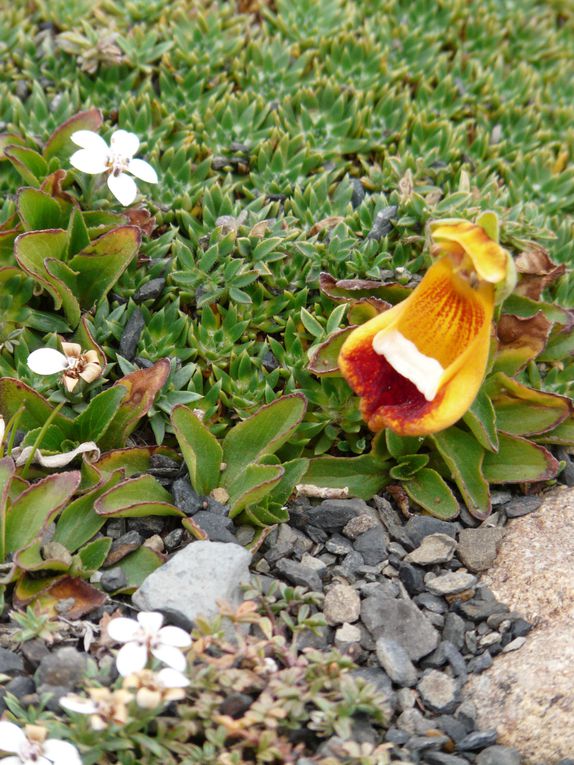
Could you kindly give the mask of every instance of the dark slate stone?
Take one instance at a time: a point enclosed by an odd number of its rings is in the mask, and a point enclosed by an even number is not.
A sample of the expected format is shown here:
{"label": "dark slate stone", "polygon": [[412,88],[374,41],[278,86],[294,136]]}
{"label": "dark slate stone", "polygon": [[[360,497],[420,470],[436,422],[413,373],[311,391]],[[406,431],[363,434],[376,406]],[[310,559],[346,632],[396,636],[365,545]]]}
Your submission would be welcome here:
{"label": "dark slate stone", "polygon": [[476,751],[495,744],[497,739],[497,733],[495,729],[491,729],[484,731],[475,731],[469,734],[457,744],[457,749],[460,751]]}
{"label": "dark slate stone", "polygon": [[431,516],[421,515],[415,515],[410,518],[405,527],[405,529],[414,547],[419,547],[424,538],[432,534],[439,533],[446,534],[455,539],[457,527],[453,523],[440,520]]}
{"label": "dark slate stone", "polygon": [[233,543],[237,543],[236,537],[232,530],[235,528],[232,520],[226,516],[217,514],[206,510],[201,510],[194,514],[193,520],[208,536],[209,541],[216,542]]}
{"label": "dark slate stone", "polygon": [[436,613],[445,613],[447,610],[447,606],[445,600],[440,597],[427,592],[423,592],[412,599],[418,605]]}
{"label": "dark slate stone", "polygon": [[159,277],[150,280],[144,284],[134,293],[133,297],[134,303],[140,303],[150,299],[154,300],[160,297],[165,287],[166,281],[165,277]]}
{"label": "dark slate stone", "polygon": [[23,659],[20,655],[8,649],[0,647],[0,674],[4,674],[8,675],[24,671]]}
{"label": "dark slate stone", "polygon": [[424,579],[425,572],[422,568],[408,563],[401,563],[398,568],[399,578],[403,584],[409,595],[414,596],[424,591],[425,586]]}
{"label": "dark slate stone", "polygon": [[150,467],[147,472],[157,477],[177,478],[178,475],[181,469],[181,464],[175,460],[160,454],[153,454],[150,459]]}
{"label": "dark slate stone", "polygon": [[535,496],[526,496],[522,497],[516,497],[509,502],[504,508],[507,517],[512,518],[520,517],[528,514],[538,509],[542,503],[541,497]]}
{"label": "dark slate stone", "polygon": [[303,565],[296,561],[288,560],[284,558],[278,561],[275,567],[277,573],[286,579],[292,584],[306,587],[313,591],[322,592],[323,585],[320,577],[316,571]]}
{"label": "dark slate stone", "polygon": [[448,736],[428,736],[420,735],[410,737],[407,743],[407,746],[410,751],[414,753],[419,752],[436,750],[448,743],[449,741]]}
{"label": "dark slate stone", "polygon": [[169,551],[175,550],[181,543],[183,539],[184,534],[184,530],[181,528],[175,528],[163,537],[165,548]]}
{"label": "dark slate stone", "polygon": [[456,608],[462,616],[476,622],[485,620],[491,615],[495,613],[509,612],[509,606],[496,601],[490,601],[478,600],[474,598],[465,602],[460,602],[456,604]]}
{"label": "dark slate stone", "polygon": [[412,660],[417,661],[435,649],[439,641],[439,634],[422,612],[412,602],[384,597],[369,597],[362,601],[361,612],[361,619],[373,637],[377,638],[383,636],[396,641],[404,647]]}
{"label": "dark slate stone", "polygon": [[20,699],[23,697],[35,693],[35,683],[32,677],[23,675],[12,678],[4,687],[8,692]]}
{"label": "dark slate stone", "polygon": [[119,347],[119,355],[130,361],[134,359],[141,334],[145,325],[145,320],[143,314],[140,309],[135,309],[127,321],[121,336]]}
{"label": "dark slate stone", "polygon": [[28,663],[35,669],[43,658],[49,654],[50,652],[45,642],[39,638],[34,639],[23,643],[21,649],[22,654]]}
{"label": "dark slate stone", "polygon": [[417,681],[417,672],[405,648],[394,640],[381,636],[376,640],[376,656],[381,665],[391,679],[398,685],[402,687],[409,687],[415,685]]}
{"label": "dark slate stone", "polygon": [[464,645],[465,623],[463,618],[452,611],[446,614],[443,631],[443,638],[451,642],[455,646],[460,650]]}
{"label": "dark slate stone", "polygon": [[458,756],[436,751],[430,751],[424,754],[424,762],[430,765],[468,765],[468,760]]}
{"label": "dark slate stone", "polygon": [[513,621],[511,627],[511,632],[513,638],[526,636],[532,629],[532,625],[527,621],[521,618],[520,618]]}
{"label": "dark slate stone", "polygon": [[336,555],[346,555],[353,551],[353,546],[350,540],[339,534],[334,534],[325,542],[325,548],[327,551]]}
{"label": "dark slate stone", "polygon": [[68,690],[72,690],[82,682],[86,671],[87,663],[87,656],[71,647],[63,647],[45,657],[41,661],[36,674],[40,694],[43,686],[63,687]]}
{"label": "dark slate stone", "polygon": [[409,738],[409,734],[405,731],[397,728],[391,727],[386,732],[384,738],[385,742],[391,743],[399,745],[403,745],[407,742]]}
{"label": "dark slate stone", "polygon": [[[475,761],[477,765],[520,765],[522,757],[519,751],[513,748],[499,745],[494,745],[482,750],[478,755]],[[570,763],[574,763],[571,759]]]}
{"label": "dark slate stone", "polygon": [[458,741],[463,739],[468,733],[467,727],[459,720],[455,717],[451,715],[440,715],[434,719],[435,725],[446,733],[455,743]]}
{"label": "dark slate stone", "polygon": [[117,566],[110,568],[103,571],[100,581],[100,585],[105,592],[113,592],[127,586],[127,579],[126,575],[121,567]]}
{"label": "dark slate stone", "polygon": [[354,541],[353,545],[354,549],[362,555],[366,565],[373,566],[385,560],[387,556],[386,547],[387,538],[384,530],[379,526],[370,529],[357,537]]}
{"label": "dark slate stone", "polygon": [[324,500],[319,505],[309,508],[307,514],[310,524],[327,531],[337,531],[343,528],[349,520],[358,515],[368,512],[368,507],[364,501],[359,499],[343,499],[341,500]]}
{"label": "dark slate stone", "polygon": [[185,477],[175,480],[172,486],[172,492],[174,500],[174,504],[188,516],[192,516],[197,512],[204,509],[204,498],[197,494],[192,487],[188,478]]}
{"label": "dark slate stone", "polygon": [[365,190],[361,182],[358,178],[350,178],[353,189],[351,199],[351,203],[354,210],[361,205],[366,195]]}
{"label": "dark slate stone", "polygon": [[492,666],[493,660],[491,653],[488,651],[486,651],[481,654],[477,656],[472,658],[468,663],[467,667],[468,671],[474,674],[478,674],[484,671]]}
{"label": "dark slate stone", "polygon": [[156,534],[161,534],[164,527],[164,518],[157,516],[147,516],[147,517],[127,519],[128,531],[134,531],[141,535],[144,539]]}
{"label": "dark slate stone", "polygon": [[143,536],[136,530],[130,530],[114,540],[111,547],[111,552],[125,545],[137,548],[141,546],[143,542]]}
{"label": "dark slate stone", "polygon": [[406,530],[405,525],[401,522],[401,517],[393,508],[387,500],[379,496],[375,496],[373,500],[383,524],[387,530],[391,538],[400,543],[406,549],[410,551],[415,548]]}
{"label": "dark slate stone", "polygon": [[389,234],[392,229],[392,225],[391,221],[396,217],[398,211],[398,207],[394,205],[391,205],[378,212],[376,216],[371,229],[367,236],[367,239],[378,241]]}
{"label": "dark slate stone", "polygon": [[239,693],[231,693],[224,699],[219,708],[219,713],[230,716],[234,719],[240,718],[250,707],[253,702],[253,698],[247,694],[238,692]]}

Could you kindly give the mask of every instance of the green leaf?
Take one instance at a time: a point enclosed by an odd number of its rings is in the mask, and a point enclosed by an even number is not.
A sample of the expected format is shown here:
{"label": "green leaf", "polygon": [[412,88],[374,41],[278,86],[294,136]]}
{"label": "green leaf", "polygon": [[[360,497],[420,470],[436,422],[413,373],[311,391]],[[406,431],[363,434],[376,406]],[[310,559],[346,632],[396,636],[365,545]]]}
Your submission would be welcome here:
{"label": "green leaf", "polygon": [[51,521],[70,500],[79,485],[80,479],[80,471],[71,471],[49,476],[37,482],[21,493],[19,497],[13,502],[6,515],[6,550],[14,552],[32,543],[45,526]]}
{"label": "green leaf", "polygon": [[119,406],[127,394],[127,390],[122,386],[114,386],[95,396],[90,402],[88,406],[74,421],[74,433],[77,440],[81,442],[86,441],[93,441],[98,442],[106,431],[116,414]]}
{"label": "green leaf", "polygon": [[106,559],[113,541],[110,537],[102,537],[87,544],[79,550],[78,554],[81,564],[81,572],[85,574],[90,572],[97,571],[103,564]]}
{"label": "green leaf", "polygon": [[489,488],[488,483],[483,474],[482,467],[485,451],[475,437],[459,428],[453,426],[430,437],[448,467],[458,487],[471,514],[478,518],[483,519],[489,515],[491,508]]}
{"label": "green leaf", "polygon": [[229,504],[230,508],[229,515],[232,518],[239,514],[244,508],[255,504],[269,493],[278,485],[284,475],[284,469],[279,465],[268,465],[250,464],[226,487],[229,492]]}
{"label": "green leaf", "polygon": [[26,182],[38,186],[41,180],[48,174],[48,167],[44,158],[37,152],[30,148],[22,146],[10,145],[5,148],[4,155],[11,163]]}
{"label": "green leaf", "polygon": [[574,446],[574,416],[571,416],[565,420],[552,430],[545,433],[535,439],[537,443],[561,445],[566,446]]}
{"label": "green leaf", "polygon": [[496,416],[491,400],[482,387],[467,413],[463,416],[463,420],[469,428],[479,443],[486,449],[490,451],[497,451],[498,447],[498,440]]}
{"label": "green leaf", "polygon": [[25,187],[20,189],[17,195],[17,205],[18,213],[26,231],[37,229],[50,229],[61,228],[64,224],[65,217],[61,208],[57,201],[44,192],[34,188]]}
{"label": "green leaf", "polygon": [[21,137],[15,134],[5,133],[0,133],[0,161],[7,161],[8,157],[4,153],[6,148],[14,146],[25,146],[25,140]]}
{"label": "green leaf", "polygon": [[78,283],[78,296],[80,304],[85,308],[89,309],[103,298],[115,284],[137,254],[141,240],[141,231],[137,226],[125,225],[116,228],[104,234],[71,258],[69,266],[79,274]]}
{"label": "green leaf", "polygon": [[424,440],[422,437],[410,436],[402,436],[389,429],[384,430],[386,444],[389,454],[396,459],[398,459],[406,455],[415,455],[418,451]]}
{"label": "green leaf", "polygon": [[127,584],[123,587],[113,594],[131,594],[136,590],[151,573],[164,563],[164,556],[148,547],[142,546],[122,559],[118,565],[124,574]]}
{"label": "green leaf", "polygon": [[305,458],[297,458],[282,464],[284,473],[280,481],[272,490],[269,497],[270,501],[279,505],[285,504],[293,492],[295,485],[301,482],[309,466],[309,460]]}
{"label": "green leaf", "polygon": [[20,569],[31,572],[43,571],[64,572],[70,570],[70,562],[59,558],[44,558],[41,552],[42,545],[42,541],[37,541],[25,548],[18,550],[14,555],[14,563]]}
{"label": "green leaf", "polygon": [[389,473],[390,477],[394,480],[406,480],[410,478],[427,465],[429,461],[429,455],[425,454],[416,454],[412,455],[405,455],[401,457],[399,463],[390,468]]}
{"label": "green leaf", "polygon": [[231,429],[223,440],[223,460],[227,466],[222,476],[222,485],[229,490],[230,486],[249,464],[260,461],[263,456],[275,453],[292,435],[302,420],[306,410],[306,399],[300,394],[291,394],[280,398],[261,408],[253,415]]}
{"label": "green leaf", "polygon": [[342,346],[355,327],[349,327],[337,331],[332,334],[322,343],[314,347],[310,355],[308,367],[309,371],[315,374],[320,375],[339,373],[338,360],[338,356]]}
{"label": "green leaf", "polygon": [[303,478],[301,483],[327,488],[347,489],[349,496],[362,498],[366,500],[371,498],[390,482],[385,462],[369,454],[365,454],[357,457],[343,458],[328,456],[316,458],[310,460],[308,469]]}
{"label": "green leaf", "polygon": [[188,406],[178,405],[172,410],[171,417],[172,426],[188,469],[191,483],[196,492],[201,495],[207,495],[215,488],[219,486],[223,450],[217,440]]}
{"label": "green leaf", "polygon": [[[43,426],[45,422],[52,414],[54,407],[29,386],[17,379],[0,377],[0,413],[7,423],[22,407],[23,410],[18,425],[21,429],[26,431]],[[69,438],[72,432],[73,422],[59,412],[51,423],[56,426]]]}
{"label": "green leaf", "polygon": [[90,242],[89,234],[82,213],[78,208],[74,208],[71,214],[67,230],[68,236],[68,250],[67,255],[69,259],[74,255],[88,246]]}
{"label": "green leaf", "polygon": [[512,435],[532,435],[542,433],[552,429],[569,417],[572,411],[572,403],[567,397],[535,390],[520,383],[500,372],[489,378],[485,387],[492,401],[495,410],[498,429]]}
{"label": "green leaf", "polygon": [[101,495],[93,504],[97,515],[130,518],[149,515],[185,517],[185,514],[171,503],[172,495],[165,489],[150,475],[145,475],[123,481]]}
{"label": "green leaf", "polygon": [[301,308],[300,313],[301,322],[305,328],[311,335],[315,337],[319,337],[323,335],[323,328],[321,324],[312,316],[306,308]]}
{"label": "green leaf", "polygon": [[[62,441],[66,440],[66,436],[58,426],[51,424],[46,430],[41,441],[38,446],[44,453],[49,452],[55,453],[61,450]],[[20,444],[20,447],[33,446],[42,429],[41,427],[28,430]]]}
{"label": "green leaf", "polygon": [[485,211],[476,218],[476,225],[480,226],[485,232],[489,238],[498,243],[499,241],[499,224],[498,217],[494,211]]}
{"label": "green leaf", "polygon": [[439,474],[434,469],[423,468],[411,479],[402,484],[409,497],[431,515],[446,520],[451,520],[459,515],[459,505],[453,493]]}
{"label": "green leaf", "polygon": [[492,483],[523,483],[548,480],[556,476],[560,468],[560,463],[543,447],[524,438],[501,433],[499,450],[497,454],[485,453],[483,465],[483,472],[486,480]]}
{"label": "green leaf", "polygon": [[102,112],[98,109],[92,108],[86,111],[78,113],[67,120],[53,131],[44,148],[43,153],[46,160],[56,156],[62,158],[66,158],[79,149],[71,140],[71,135],[78,130],[89,130],[97,133],[103,122]]}
{"label": "green leaf", "polygon": [[15,471],[15,465],[13,460],[9,456],[0,460],[0,563],[4,562],[6,555],[6,530],[5,532],[6,523],[7,503],[9,495],[11,482]]}

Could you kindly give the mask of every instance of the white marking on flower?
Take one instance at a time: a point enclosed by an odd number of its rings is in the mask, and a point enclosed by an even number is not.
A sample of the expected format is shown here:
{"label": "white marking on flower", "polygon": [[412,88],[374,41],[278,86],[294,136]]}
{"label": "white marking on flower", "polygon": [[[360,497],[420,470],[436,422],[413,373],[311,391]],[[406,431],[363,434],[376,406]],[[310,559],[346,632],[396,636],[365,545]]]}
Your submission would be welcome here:
{"label": "white marking on flower", "polygon": [[444,372],[442,365],[435,359],[420,352],[414,343],[405,337],[397,330],[382,330],[373,337],[372,347],[377,354],[384,356],[390,365],[400,374],[412,382],[427,401],[432,401],[436,397]]}

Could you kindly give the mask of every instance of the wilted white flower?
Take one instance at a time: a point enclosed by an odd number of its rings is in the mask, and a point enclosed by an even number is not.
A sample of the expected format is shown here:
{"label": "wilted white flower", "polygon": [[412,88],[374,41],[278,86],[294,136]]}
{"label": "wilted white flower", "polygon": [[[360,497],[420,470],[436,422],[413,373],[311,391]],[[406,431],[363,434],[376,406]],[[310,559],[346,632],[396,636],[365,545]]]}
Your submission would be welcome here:
{"label": "wilted white flower", "polygon": [[61,342],[63,353],[51,348],[41,348],[34,351],[28,356],[27,363],[29,367],[34,373],[42,375],[49,375],[62,372],[62,381],[66,389],[70,392],[74,390],[80,378],[87,382],[92,382],[102,374],[102,369],[96,350],[89,350],[83,353],[80,344]]}
{"label": "wilted white flower", "polygon": [[108,173],[107,185],[112,193],[121,204],[125,206],[131,205],[137,195],[137,187],[135,182],[128,173],[143,181],[154,184],[158,182],[157,173],[151,165],[142,159],[134,158],[140,143],[138,137],[133,133],[123,130],[117,130],[112,134],[109,147],[101,136],[90,130],[75,131],[71,136],[71,140],[81,148],[70,157],[70,163],[76,168],[83,172],[90,174]]}
{"label": "wilted white flower", "polygon": [[171,668],[164,668],[158,672],[147,669],[128,675],[123,682],[124,688],[136,690],[135,701],[140,708],[153,709],[164,703],[183,699],[185,695],[185,689],[189,684],[189,680],[180,672]]}
{"label": "wilted white flower", "polygon": [[93,730],[103,730],[111,723],[122,725],[129,721],[128,705],[134,696],[128,690],[120,689],[112,691],[107,688],[92,688],[87,690],[90,698],[83,697],[76,694],[71,694],[61,698],[59,702],[61,706],[70,711],[90,716],[90,724]]}
{"label": "wilted white flower", "polygon": [[126,644],[120,649],[116,658],[116,665],[120,674],[124,676],[141,671],[145,666],[150,654],[170,667],[180,672],[184,670],[186,665],[186,658],[179,649],[191,646],[191,639],[188,633],[177,627],[170,626],[162,627],[163,621],[162,614],[154,612],[140,612],[137,616],[137,620],[121,617],[113,619],[107,625],[108,634],[112,639]]}
{"label": "wilted white flower", "polygon": [[13,756],[0,759],[0,765],[83,765],[79,753],[75,746],[68,742],[50,738],[46,739],[47,731],[44,727],[36,725],[26,725],[24,731],[15,724],[7,721],[0,721],[0,751],[11,752]]}

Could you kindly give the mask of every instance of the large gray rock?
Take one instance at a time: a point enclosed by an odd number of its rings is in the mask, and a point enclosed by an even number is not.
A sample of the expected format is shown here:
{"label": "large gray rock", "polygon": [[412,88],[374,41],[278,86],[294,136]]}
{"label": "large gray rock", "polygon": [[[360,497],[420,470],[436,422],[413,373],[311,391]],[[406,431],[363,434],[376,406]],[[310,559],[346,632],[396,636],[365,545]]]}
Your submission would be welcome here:
{"label": "large gray rock", "polygon": [[244,547],[231,543],[197,541],[188,545],[146,578],[141,586],[133,595],[133,603],[142,610],[160,611],[183,627],[190,629],[198,616],[210,618],[218,613],[217,601],[223,601],[237,606],[242,600],[241,585],[249,581],[249,564],[252,556]]}
{"label": "large gray rock", "polygon": [[439,642],[439,633],[424,614],[410,601],[378,596],[374,595],[362,601],[361,612],[361,620],[374,638],[385,637],[398,643],[404,647],[411,660],[416,661],[425,656],[435,649]]}

